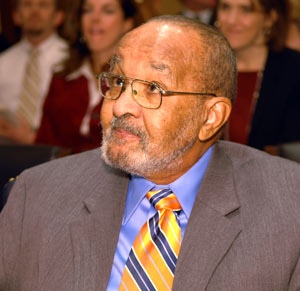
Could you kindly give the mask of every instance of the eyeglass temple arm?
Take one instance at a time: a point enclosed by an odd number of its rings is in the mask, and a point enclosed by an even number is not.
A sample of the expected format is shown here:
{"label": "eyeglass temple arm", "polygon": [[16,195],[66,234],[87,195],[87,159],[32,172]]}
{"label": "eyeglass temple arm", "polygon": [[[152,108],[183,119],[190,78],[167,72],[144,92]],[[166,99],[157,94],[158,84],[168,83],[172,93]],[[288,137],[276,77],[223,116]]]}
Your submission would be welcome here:
{"label": "eyeglass temple arm", "polygon": [[212,93],[205,93],[189,92],[185,92],[171,91],[167,91],[163,90],[161,91],[163,95],[171,95],[176,94],[191,95],[207,95],[216,97],[216,94]]}

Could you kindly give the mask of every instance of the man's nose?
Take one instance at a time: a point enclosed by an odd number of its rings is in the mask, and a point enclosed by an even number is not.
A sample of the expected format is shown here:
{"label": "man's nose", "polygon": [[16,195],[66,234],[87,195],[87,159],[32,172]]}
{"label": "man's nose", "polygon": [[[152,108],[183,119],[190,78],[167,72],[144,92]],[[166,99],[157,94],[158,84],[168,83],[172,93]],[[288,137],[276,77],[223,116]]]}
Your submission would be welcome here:
{"label": "man's nose", "polygon": [[122,91],[121,95],[120,96],[115,102],[113,108],[113,112],[116,117],[120,117],[126,114],[129,114],[137,118],[141,115],[142,110],[140,105],[136,102],[132,94],[132,89],[130,84],[127,84]]}

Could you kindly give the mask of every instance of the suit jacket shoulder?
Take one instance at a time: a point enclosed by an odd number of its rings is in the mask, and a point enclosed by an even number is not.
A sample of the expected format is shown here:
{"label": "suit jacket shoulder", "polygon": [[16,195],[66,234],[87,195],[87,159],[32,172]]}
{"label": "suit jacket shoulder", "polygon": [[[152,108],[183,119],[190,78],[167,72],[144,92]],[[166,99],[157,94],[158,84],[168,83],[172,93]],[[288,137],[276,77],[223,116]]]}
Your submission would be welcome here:
{"label": "suit jacket shoulder", "polygon": [[300,203],[299,186],[300,166],[293,162],[271,156],[257,150],[244,146],[232,143],[219,141],[215,146],[212,157],[202,182],[189,219],[176,268],[173,290],[183,290],[187,288],[191,290],[258,290],[268,291],[297,290],[300,286],[299,263],[300,239],[300,218],[299,211]]}
{"label": "suit jacket shoulder", "polygon": [[[121,224],[128,183],[128,175],[107,167],[102,161],[100,148],[88,152],[52,161],[25,171],[18,178],[11,192],[6,206],[1,213],[0,218],[0,290],[96,290],[95,284],[99,287],[108,283],[104,278],[108,279],[115,249],[113,246],[117,241]],[[97,279],[86,285],[89,275],[83,272],[93,273]],[[82,266],[80,262],[86,262]]]}

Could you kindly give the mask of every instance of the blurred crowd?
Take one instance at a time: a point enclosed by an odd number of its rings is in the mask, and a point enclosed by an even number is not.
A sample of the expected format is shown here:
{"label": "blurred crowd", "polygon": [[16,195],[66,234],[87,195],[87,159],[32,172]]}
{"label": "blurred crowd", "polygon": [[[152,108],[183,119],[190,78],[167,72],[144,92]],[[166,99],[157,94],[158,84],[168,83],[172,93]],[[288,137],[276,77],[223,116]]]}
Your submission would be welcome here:
{"label": "blurred crowd", "polygon": [[281,143],[300,141],[300,0],[184,0],[180,1],[146,0],[80,0],[74,1],[48,0],[14,0],[10,12],[1,4],[1,16],[11,17],[11,21],[19,33],[18,41],[14,41],[18,35],[7,35],[4,21],[2,21],[0,64],[0,143],[37,144],[57,146],[75,153],[98,147],[101,143],[101,126],[99,122],[99,115],[103,99],[99,93],[97,76],[102,72],[108,71],[115,47],[122,35],[154,16],[162,14],[182,14],[214,26],[224,34],[235,52],[238,71],[238,89],[230,121],[222,138],[271,152]]}

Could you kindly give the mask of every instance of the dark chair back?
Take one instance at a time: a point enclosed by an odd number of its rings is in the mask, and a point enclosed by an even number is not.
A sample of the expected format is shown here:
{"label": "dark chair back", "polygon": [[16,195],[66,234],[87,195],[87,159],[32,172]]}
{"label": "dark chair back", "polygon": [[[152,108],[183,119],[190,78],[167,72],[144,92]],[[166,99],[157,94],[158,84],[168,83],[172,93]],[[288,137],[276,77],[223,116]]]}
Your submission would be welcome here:
{"label": "dark chair back", "polygon": [[296,142],[293,142],[280,144],[278,147],[278,155],[287,159],[295,161],[300,163],[300,141]]}
{"label": "dark chair back", "polygon": [[62,156],[62,149],[58,147],[54,146],[32,145],[6,144],[8,145],[2,144],[0,147],[0,205],[0,212],[3,207],[6,201],[9,192],[5,191],[6,194],[2,193],[3,186],[10,180],[8,179],[18,176],[22,171],[26,169]]}

